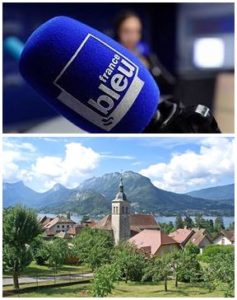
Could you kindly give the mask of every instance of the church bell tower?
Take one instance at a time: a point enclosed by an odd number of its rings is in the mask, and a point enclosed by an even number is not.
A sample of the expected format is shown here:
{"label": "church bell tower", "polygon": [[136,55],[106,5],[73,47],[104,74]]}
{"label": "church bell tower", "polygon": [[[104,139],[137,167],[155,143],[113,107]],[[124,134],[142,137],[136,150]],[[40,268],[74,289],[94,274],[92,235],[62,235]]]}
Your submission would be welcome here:
{"label": "church bell tower", "polygon": [[112,202],[112,226],[114,237],[115,242],[116,246],[120,241],[128,240],[130,237],[130,224],[129,220],[130,212],[130,204],[124,192],[123,181],[121,176],[119,190],[115,198]]}

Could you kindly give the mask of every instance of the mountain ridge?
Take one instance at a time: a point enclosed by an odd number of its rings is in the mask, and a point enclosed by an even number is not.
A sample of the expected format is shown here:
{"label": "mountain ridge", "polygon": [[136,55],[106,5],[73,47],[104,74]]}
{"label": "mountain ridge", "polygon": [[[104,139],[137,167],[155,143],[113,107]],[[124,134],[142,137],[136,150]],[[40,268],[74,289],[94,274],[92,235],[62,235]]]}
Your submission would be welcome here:
{"label": "mountain ridge", "polygon": [[[72,211],[79,214],[105,214],[110,212],[111,206],[111,202],[114,198],[117,192],[121,175],[118,171],[113,173],[108,173],[98,177],[93,177],[84,181],[74,189],[69,189],[60,184],[56,185],[44,193],[39,193],[22,184],[18,183],[14,184],[18,188],[14,191],[14,185],[5,182],[3,191],[4,207],[20,203],[36,209],[39,211],[57,213],[68,211]],[[166,215],[181,212],[187,212],[192,213],[204,211],[208,213],[224,214],[229,215],[233,214],[234,208],[233,199],[220,199],[217,201],[210,200],[199,197],[195,197],[188,194],[180,194],[167,191],[158,188],[154,186],[149,178],[145,177],[138,173],[131,171],[127,171],[123,173],[124,190],[131,204],[133,212],[146,213],[158,213]],[[26,190],[26,194],[24,196],[24,190]]]}

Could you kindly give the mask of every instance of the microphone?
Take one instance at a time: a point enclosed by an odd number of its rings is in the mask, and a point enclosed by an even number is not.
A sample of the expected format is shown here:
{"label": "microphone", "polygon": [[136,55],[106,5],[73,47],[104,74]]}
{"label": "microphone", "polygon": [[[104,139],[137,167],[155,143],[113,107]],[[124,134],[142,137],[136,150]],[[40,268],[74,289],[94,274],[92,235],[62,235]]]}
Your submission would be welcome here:
{"label": "microphone", "polygon": [[96,30],[74,19],[62,15],[49,20],[34,31],[27,41],[21,55],[19,65],[20,71],[25,80],[56,110],[76,125],[89,132],[102,133],[135,133],[144,132],[156,113],[160,95],[159,89],[153,78],[142,62],[120,44]]}

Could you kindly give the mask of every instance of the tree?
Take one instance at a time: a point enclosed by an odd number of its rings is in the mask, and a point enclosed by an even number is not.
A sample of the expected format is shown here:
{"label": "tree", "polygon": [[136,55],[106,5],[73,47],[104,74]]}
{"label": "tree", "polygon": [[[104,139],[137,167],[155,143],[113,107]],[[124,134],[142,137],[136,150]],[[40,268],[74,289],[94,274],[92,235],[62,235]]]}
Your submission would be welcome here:
{"label": "tree", "polygon": [[158,281],[163,280],[164,282],[164,288],[167,293],[168,289],[168,285],[167,284],[169,276],[173,275],[172,274],[171,263],[171,258],[169,254],[168,254],[166,255],[165,255],[161,258],[156,259],[155,261],[155,265],[157,269],[158,272],[154,274],[153,279],[153,281]]}
{"label": "tree", "polygon": [[182,251],[180,258],[180,264],[179,262],[180,267],[178,271],[178,281],[185,282],[199,282],[201,279],[202,273],[202,269],[200,264],[198,260],[198,256],[199,250],[195,245],[189,244]]}
{"label": "tree", "polygon": [[215,260],[216,260],[216,257],[221,254],[222,255],[227,255],[227,256],[232,254],[233,252],[234,247],[231,245],[215,245],[211,244],[213,245],[208,245],[208,246],[204,248],[202,255],[200,255],[199,259],[204,262],[209,263],[210,263]]}
{"label": "tree", "polygon": [[174,231],[175,229],[173,222],[168,222],[170,223],[159,223],[160,227],[161,230],[167,234],[168,234]]}
{"label": "tree", "polygon": [[183,251],[188,255],[193,255],[197,256],[200,252],[200,251],[199,247],[195,245],[192,243],[188,243],[185,247]]}
{"label": "tree", "polygon": [[115,250],[114,259],[120,270],[121,274],[121,276],[125,277],[126,284],[128,280],[135,281],[141,281],[142,278],[144,274],[144,269],[146,264],[146,260],[145,255],[140,252],[132,245],[125,242],[119,245]]}
{"label": "tree", "polygon": [[228,225],[227,230],[234,230],[235,226],[235,222],[232,222]]}
{"label": "tree", "polygon": [[214,223],[212,219],[209,219],[209,228],[207,228],[208,231],[212,233],[214,230]]}
{"label": "tree", "polygon": [[197,259],[197,256],[199,252],[199,248],[193,244],[189,244],[183,249],[174,251],[169,254],[170,258],[170,262],[171,268],[172,269],[175,280],[175,287],[178,287],[178,282],[181,281],[189,281],[187,282],[194,281],[198,281],[200,277],[201,274],[201,270],[200,265]]}
{"label": "tree", "polygon": [[54,240],[48,243],[48,248],[47,246],[48,254],[48,258],[49,266],[51,266],[57,273],[57,268],[58,268],[63,265],[65,260],[68,255],[68,246],[66,241],[60,238],[55,238]]}
{"label": "tree", "polygon": [[201,213],[197,213],[199,214],[196,214],[195,219],[195,226],[200,229],[202,228],[206,228],[206,223],[205,219],[204,219],[202,214]]}
{"label": "tree", "polygon": [[[225,296],[228,297],[234,297],[234,247],[230,245],[228,250],[225,249],[229,246],[221,246],[219,247],[212,247],[214,248],[209,247],[208,252],[207,250],[205,254],[207,259],[203,261],[208,261],[208,266],[204,268],[204,278],[208,278],[209,283],[211,284],[211,288],[213,289],[221,283],[226,283]],[[207,257],[207,253],[209,254]],[[212,245],[215,246],[217,245]]]}
{"label": "tree", "polygon": [[187,214],[186,215],[184,219],[184,223],[183,221],[184,226],[185,226],[189,229],[193,228],[194,227],[194,223],[191,217]]}
{"label": "tree", "polygon": [[48,259],[49,257],[48,244],[43,238],[41,235],[39,235],[32,241],[31,245],[31,249],[32,253],[34,259],[38,265],[44,265]]}
{"label": "tree", "polygon": [[97,297],[104,297],[111,293],[114,287],[114,282],[118,280],[120,275],[119,269],[117,265],[113,264],[105,264],[97,269],[95,273],[94,278],[92,282],[91,290],[92,296]]}
{"label": "tree", "polygon": [[184,226],[182,218],[180,214],[179,213],[176,217],[175,224],[176,229],[183,228],[184,228]]}
{"label": "tree", "polygon": [[170,254],[170,264],[174,274],[175,280],[175,286],[177,289],[178,285],[179,275],[180,270],[182,267],[183,260],[182,259],[183,252],[181,251],[175,251]]}
{"label": "tree", "polygon": [[168,292],[168,278],[173,274],[171,258],[170,254],[166,254],[161,257],[157,257],[153,259],[150,260],[145,271],[145,273],[142,279],[142,281],[152,280],[154,282],[158,282],[163,281],[164,283],[164,290]]}
{"label": "tree", "polygon": [[103,264],[109,263],[111,262],[112,254],[114,244],[113,239],[111,235],[105,231],[86,227],[81,232],[73,241],[75,252],[81,261],[89,265],[92,270],[94,270],[99,267]]}
{"label": "tree", "polygon": [[11,272],[13,277],[14,288],[19,289],[19,276],[26,266],[29,265],[33,258],[31,252],[30,246],[35,237],[40,234],[41,230],[40,226],[37,220],[37,216],[35,212],[31,209],[21,206],[16,206],[4,210],[3,217],[3,261],[4,269]]}
{"label": "tree", "polygon": [[221,216],[217,216],[219,217],[216,217],[215,221],[215,225],[214,226],[216,231],[219,232],[224,229],[225,229],[223,219]]}
{"label": "tree", "polygon": [[81,218],[81,223],[87,222],[90,218],[89,215],[83,215],[82,220]]}

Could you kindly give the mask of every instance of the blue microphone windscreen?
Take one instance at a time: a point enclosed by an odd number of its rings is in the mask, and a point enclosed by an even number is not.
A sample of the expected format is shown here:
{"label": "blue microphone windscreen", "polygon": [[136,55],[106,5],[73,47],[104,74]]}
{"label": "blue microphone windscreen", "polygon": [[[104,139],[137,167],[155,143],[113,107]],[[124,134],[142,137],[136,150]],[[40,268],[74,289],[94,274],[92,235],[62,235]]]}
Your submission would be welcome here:
{"label": "blue microphone windscreen", "polygon": [[159,97],[159,90],[151,75],[142,62],[126,49],[115,41],[94,29],[76,20],[67,17],[59,16],[48,21],[39,27],[29,38],[22,53],[20,61],[20,69],[21,73],[28,83],[36,90],[60,113],[81,128],[89,132],[128,133],[142,132],[152,118],[157,108]]}

